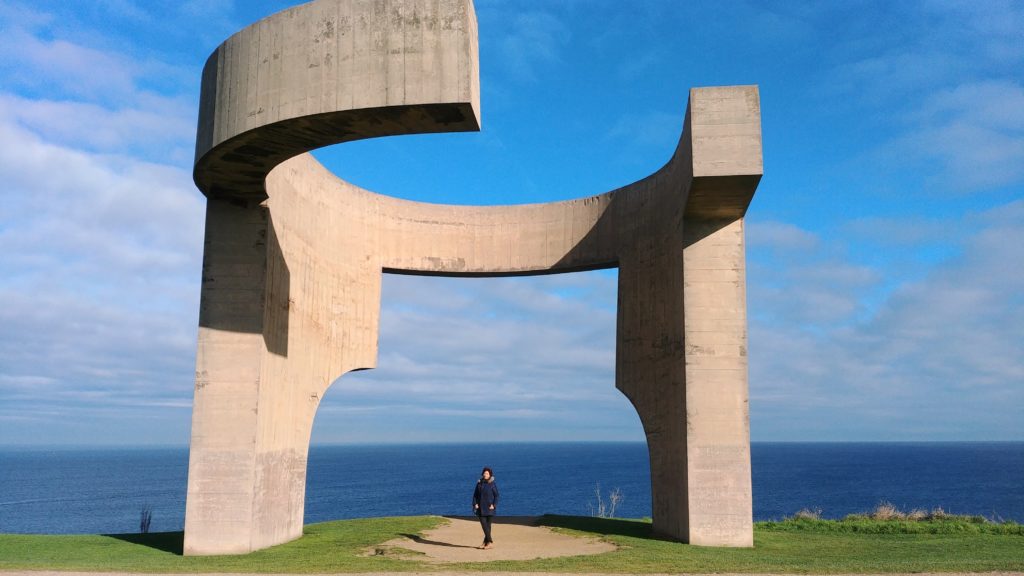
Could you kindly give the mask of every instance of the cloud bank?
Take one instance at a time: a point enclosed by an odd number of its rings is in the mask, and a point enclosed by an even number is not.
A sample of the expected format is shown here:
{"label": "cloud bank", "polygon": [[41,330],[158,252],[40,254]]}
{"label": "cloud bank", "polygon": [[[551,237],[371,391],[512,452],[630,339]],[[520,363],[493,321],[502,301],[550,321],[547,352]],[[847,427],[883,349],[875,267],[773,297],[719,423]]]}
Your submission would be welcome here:
{"label": "cloud bank", "polygon": [[[748,296],[753,440],[1023,440],[1024,275],[1024,88],[1019,73],[1024,53],[1019,37],[1024,11],[1018,3],[942,3],[778,5],[646,3],[633,9],[618,3],[479,2],[487,134],[473,141],[492,156],[451,165],[440,158],[462,153],[454,139],[434,147],[425,166],[395,171],[355,144],[340,151],[345,170],[363,164],[380,179],[359,183],[382,191],[424,187],[424,173],[464,171],[471,193],[435,184],[441,202],[469,202],[487,190],[519,190],[490,201],[543,200],[578,189],[599,192],[652,172],[673,150],[682,120],[680,97],[692,85],[757,82],[762,85],[766,174],[748,217]],[[0,401],[0,444],[185,444],[189,434],[205,200],[190,181],[199,72],[206,55],[227,33],[289,2],[152,5],[113,0],[99,4],[7,2],[0,9],[6,40],[0,47]],[[386,276],[378,369],[344,376],[325,395],[314,431],[315,442],[642,439],[642,429],[630,404],[614,387],[616,273],[610,271],[552,277],[474,280]],[[388,150],[407,167],[430,141],[396,142]]]}

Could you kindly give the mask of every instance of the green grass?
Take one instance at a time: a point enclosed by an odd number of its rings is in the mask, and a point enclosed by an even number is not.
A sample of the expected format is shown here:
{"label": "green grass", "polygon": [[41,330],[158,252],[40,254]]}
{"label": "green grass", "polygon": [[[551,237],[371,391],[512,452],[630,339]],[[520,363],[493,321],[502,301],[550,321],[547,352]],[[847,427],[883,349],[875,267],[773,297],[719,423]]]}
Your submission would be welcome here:
{"label": "green grass", "polygon": [[984,534],[1024,536],[1024,525],[1013,522],[997,523],[991,522],[980,516],[951,516],[946,518],[926,521],[902,519],[884,520],[874,520],[862,515],[852,515],[840,520],[829,520],[813,518],[792,518],[781,521],[757,523],[761,530],[775,532],[855,533],[866,534]]}
{"label": "green grass", "polygon": [[0,535],[0,569],[32,569],[130,572],[352,572],[407,571],[420,564],[385,556],[363,557],[364,549],[405,534],[416,534],[434,527],[443,520],[439,517],[401,517],[350,520],[306,525],[303,538],[246,555],[203,557],[182,557],[183,532],[116,535]]}
{"label": "green grass", "polygon": [[[1024,571],[1024,535],[1017,524],[989,524],[1009,528],[984,530],[952,529],[956,521],[938,527],[938,522],[792,520],[756,524],[754,549],[734,549],[691,546],[652,537],[650,522],[583,517],[544,516],[541,523],[572,534],[598,536],[619,545],[618,550],[600,555],[521,561],[433,565],[389,555],[363,556],[365,551],[385,541],[407,534],[423,533],[443,520],[438,517],[411,517],[350,520],[308,525],[302,539],[244,556],[181,557],[182,536],[181,532],[140,535],[0,535],[0,569],[160,572],[273,572],[308,573],[432,571],[475,571],[669,573],[754,572],[787,573],[953,572]],[[981,523],[961,522],[965,525],[985,526]]]}

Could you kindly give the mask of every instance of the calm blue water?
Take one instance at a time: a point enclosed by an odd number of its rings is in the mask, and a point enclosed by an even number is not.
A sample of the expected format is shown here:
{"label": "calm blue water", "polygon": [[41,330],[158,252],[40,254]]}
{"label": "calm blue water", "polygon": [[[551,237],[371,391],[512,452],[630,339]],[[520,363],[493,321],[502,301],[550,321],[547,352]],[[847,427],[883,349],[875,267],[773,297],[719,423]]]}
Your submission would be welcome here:
{"label": "calm blue water", "polygon": [[[433,514],[469,514],[472,487],[482,464],[493,466],[502,494],[501,513],[511,515],[551,513],[587,515],[599,482],[605,494],[616,486],[625,497],[615,515],[625,517],[651,516],[647,452],[643,443],[555,443],[535,444],[313,447],[310,452],[306,506],[306,522],[369,516]],[[827,518],[872,509],[882,499],[904,509],[941,507],[949,512],[981,515],[1024,522],[1024,443],[807,443],[791,444],[755,443],[752,447],[754,515],[759,520],[784,517],[804,507],[821,508]],[[182,530],[187,476],[187,449],[45,450],[0,449],[0,532],[37,533],[109,533],[138,532],[140,510],[148,506],[153,512],[151,531]]]}

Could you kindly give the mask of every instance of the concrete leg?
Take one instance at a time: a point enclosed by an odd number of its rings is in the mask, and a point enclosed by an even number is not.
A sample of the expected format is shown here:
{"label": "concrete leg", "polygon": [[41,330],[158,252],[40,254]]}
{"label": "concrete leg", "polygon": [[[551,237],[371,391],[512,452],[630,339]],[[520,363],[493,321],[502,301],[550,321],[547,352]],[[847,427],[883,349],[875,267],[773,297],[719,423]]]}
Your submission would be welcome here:
{"label": "concrete leg", "polygon": [[683,256],[680,240],[671,242],[679,248],[625,259],[619,263],[619,302],[616,386],[631,400],[639,415],[646,434],[650,460],[653,528],[659,534],[683,541],[689,541],[689,514],[687,461],[686,392],[683,327]]}
{"label": "concrete leg", "polygon": [[684,300],[685,305],[687,458],[689,513],[689,543],[713,546],[753,546],[749,424],[749,398],[747,374],[747,348],[743,219],[728,221],[687,221],[685,229],[684,272],[685,277]]}
{"label": "concrete leg", "polygon": [[[686,221],[681,239],[673,239],[670,232],[657,254],[632,254],[620,262],[617,370],[617,384],[637,409],[645,430],[650,455],[653,527],[657,533],[692,544],[722,546],[752,546],[752,508],[749,446],[743,220],[727,221]],[[678,250],[663,248],[674,245],[684,247]]]}
{"label": "concrete leg", "polygon": [[204,255],[188,489],[186,504],[184,553],[241,553],[251,551],[251,540],[258,408],[261,360],[265,347],[263,336],[264,291],[266,271],[267,210],[255,202],[209,199],[207,205],[205,251]]}
{"label": "concrete leg", "polygon": [[294,378],[296,363],[288,362],[290,273],[266,202],[212,199],[208,200],[193,420],[185,527],[184,554],[189,555],[244,553],[302,536],[307,452],[311,428],[319,397],[312,401],[308,389],[323,390],[323,382]]}

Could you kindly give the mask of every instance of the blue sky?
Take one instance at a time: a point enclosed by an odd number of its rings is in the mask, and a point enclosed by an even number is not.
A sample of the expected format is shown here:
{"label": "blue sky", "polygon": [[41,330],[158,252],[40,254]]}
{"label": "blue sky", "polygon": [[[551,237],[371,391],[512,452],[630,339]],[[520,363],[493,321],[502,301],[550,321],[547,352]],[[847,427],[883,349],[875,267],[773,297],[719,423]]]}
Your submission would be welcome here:
{"label": "blue sky", "polygon": [[[479,0],[483,129],[480,133],[399,137],[347,144],[316,152],[340,176],[378,192],[433,202],[476,204],[542,202],[600,193],[644,177],[666,162],[678,139],[690,86],[758,84],[761,90],[765,174],[747,216],[752,440],[1024,440],[1024,126],[1024,5],[1018,2],[675,2]],[[285,1],[83,2],[3,0],[0,4],[0,325],[0,444],[187,444],[190,425],[204,204],[190,177],[201,64],[218,43],[243,26],[289,5]],[[616,276],[605,271],[538,278],[450,279],[385,276],[379,369],[347,376],[331,387],[317,416],[313,442],[537,440],[641,440],[640,420],[613,384]]]}

